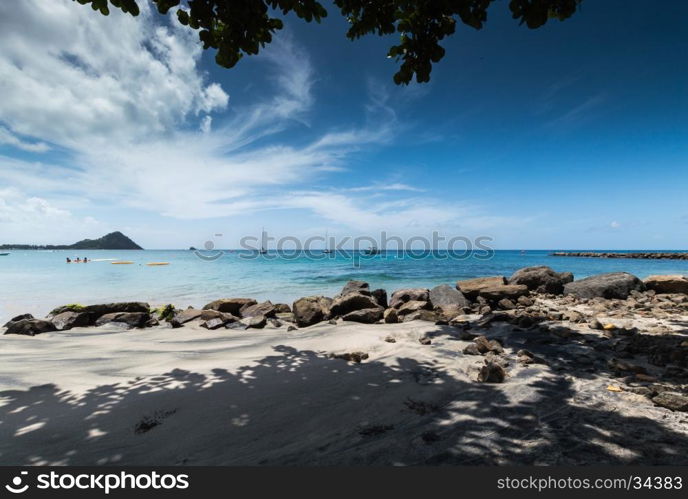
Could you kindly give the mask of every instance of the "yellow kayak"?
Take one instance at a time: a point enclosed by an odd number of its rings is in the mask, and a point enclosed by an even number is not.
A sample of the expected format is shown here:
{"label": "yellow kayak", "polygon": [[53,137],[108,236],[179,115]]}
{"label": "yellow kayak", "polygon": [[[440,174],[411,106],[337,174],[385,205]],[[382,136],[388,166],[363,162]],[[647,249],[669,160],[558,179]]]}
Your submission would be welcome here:
{"label": "yellow kayak", "polygon": [[145,265],[150,266],[162,266],[169,265],[169,262],[152,262]]}
{"label": "yellow kayak", "polygon": [[128,264],[132,264],[135,262],[129,261],[114,261],[110,263],[114,265],[123,265]]}

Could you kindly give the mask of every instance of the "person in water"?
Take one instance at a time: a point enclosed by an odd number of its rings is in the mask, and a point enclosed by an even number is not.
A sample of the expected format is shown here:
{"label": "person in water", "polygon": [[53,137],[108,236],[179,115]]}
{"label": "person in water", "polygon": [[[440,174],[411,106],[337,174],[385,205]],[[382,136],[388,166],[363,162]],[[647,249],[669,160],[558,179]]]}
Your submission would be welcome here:
{"label": "person in water", "polygon": [[86,256],[83,260],[84,263],[88,263],[88,259]]}
{"label": "person in water", "polygon": [[81,260],[78,256],[75,261],[77,263],[81,263]]}
{"label": "person in water", "polygon": [[72,263],[70,258],[68,256],[66,259],[66,263]]}

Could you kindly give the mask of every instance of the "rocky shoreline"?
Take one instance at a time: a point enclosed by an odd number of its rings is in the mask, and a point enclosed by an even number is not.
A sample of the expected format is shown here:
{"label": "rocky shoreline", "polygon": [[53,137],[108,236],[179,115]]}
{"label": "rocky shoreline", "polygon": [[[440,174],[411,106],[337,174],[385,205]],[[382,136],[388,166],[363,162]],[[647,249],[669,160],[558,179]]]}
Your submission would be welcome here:
{"label": "rocky shoreline", "polygon": [[[607,273],[575,281],[572,273],[558,273],[548,267],[541,266],[521,269],[508,278],[497,276],[458,281],[455,286],[441,285],[431,289],[399,289],[388,297],[384,289],[371,290],[366,282],[350,280],[336,297],[312,296],[297,299],[292,305],[261,302],[248,298],[228,298],[215,300],[201,308],[176,309],[172,304],[153,310],[146,303],[134,302],[82,306],[68,305],[56,308],[43,320],[27,314],[16,317],[5,325],[5,334],[35,335],[81,327],[111,326],[126,329],[158,327],[181,328],[193,323],[208,330],[246,331],[251,329],[278,328],[294,331],[321,323],[336,325],[344,323],[389,324],[416,321],[430,322],[453,331],[457,338],[471,342],[461,353],[485,357],[475,379],[480,382],[501,383],[509,378],[509,365],[515,362],[523,365],[553,362],[538,352],[538,346],[547,345],[550,354],[560,348],[557,358],[570,355],[572,348],[586,347],[567,361],[570,369],[611,372],[620,384],[610,388],[642,395],[657,405],[675,411],[688,411],[688,279],[681,276],[651,276],[643,281],[628,273]],[[337,352],[332,356],[359,363],[367,359],[367,352]],[[518,338],[521,346],[510,361],[505,353],[511,338]],[[490,337],[490,330],[509,327],[508,337]],[[420,345],[432,345],[433,337],[426,335],[417,339]]]}
{"label": "rocky shoreline", "polygon": [[641,259],[659,259],[682,260],[688,260],[688,253],[658,252],[646,252],[626,253],[604,252],[554,252],[549,256],[562,257],[574,257],[597,258],[618,258]]}
{"label": "rocky shoreline", "polygon": [[[218,299],[201,308],[151,307],[139,302],[57,307],[44,320],[22,315],[7,323],[2,351],[5,368],[0,453],[4,464],[92,464],[365,465],[546,464],[569,465],[612,464],[688,464],[688,279],[681,276],[653,276],[643,281],[628,273],[603,274],[579,280],[546,267],[530,267],[512,274],[465,280],[428,289],[374,290],[365,282],[350,280],[336,297],[306,296],[289,305],[238,298]],[[36,420],[46,425],[26,433],[27,422]],[[63,436],[58,444],[46,445],[55,433]]]}

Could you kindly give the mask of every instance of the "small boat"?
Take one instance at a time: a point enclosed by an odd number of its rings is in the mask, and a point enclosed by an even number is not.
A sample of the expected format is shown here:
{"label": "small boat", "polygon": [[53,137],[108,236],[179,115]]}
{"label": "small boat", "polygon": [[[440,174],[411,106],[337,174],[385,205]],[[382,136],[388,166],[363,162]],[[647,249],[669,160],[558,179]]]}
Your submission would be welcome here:
{"label": "small boat", "polygon": [[332,251],[328,246],[329,242],[328,236],[328,232],[326,230],[325,243],[325,248],[323,251],[324,254],[329,254],[333,253],[333,249]]}
{"label": "small boat", "polygon": [[0,256],[7,256],[11,253],[0,253]]}
{"label": "small boat", "polygon": [[132,264],[135,262],[131,261],[114,261],[110,263],[114,265],[125,265]]}
{"label": "small boat", "polygon": [[[259,252],[261,254],[267,254],[267,249],[261,244],[261,248]],[[261,243],[265,240],[265,233],[264,228],[263,226],[261,233]]]}
{"label": "small boat", "polygon": [[365,250],[364,249],[364,254],[367,255],[376,255],[380,254],[380,250],[375,246],[373,246],[369,248]]}
{"label": "small boat", "polygon": [[152,262],[145,265],[150,266],[164,266],[169,265],[169,262]]}

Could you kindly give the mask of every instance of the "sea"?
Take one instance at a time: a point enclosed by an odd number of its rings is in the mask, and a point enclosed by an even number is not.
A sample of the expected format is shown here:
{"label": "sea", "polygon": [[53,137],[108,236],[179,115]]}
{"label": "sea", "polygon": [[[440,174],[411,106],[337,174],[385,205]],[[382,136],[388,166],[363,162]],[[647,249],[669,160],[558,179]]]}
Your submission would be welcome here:
{"label": "sea", "polygon": [[[354,279],[368,281],[372,288],[385,288],[388,292],[407,287],[431,287],[445,283],[453,285],[457,280],[483,276],[510,275],[519,268],[537,265],[547,265],[558,271],[571,271],[577,279],[600,273],[619,271],[629,272],[641,278],[655,274],[688,274],[688,261],[584,258],[550,256],[553,250],[497,251],[493,253],[450,254],[445,251],[415,252],[382,251],[374,256],[358,252],[302,253],[269,251],[265,254],[242,251],[138,250],[92,250],[86,251],[62,250],[48,251],[10,251],[8,256],[0,256],[0,324],[19,313],[31,313],[39,318],[57,306],[70,303],[89,304],[119,301],[145,301],[155,306],[171,303],[178,307],[201,306],[221,297],[247,297],[291,304],[298,297],[313,295],[331,296],[339,292],[346,281]],[[89,258],[89,263],[65,263],[68,258]],[[112,264],[117,261],[128,261],[132,264]],[[169,265],[147,265],[155,262]],[[577,251],[607,251],[603,250],[572,250]]]}

